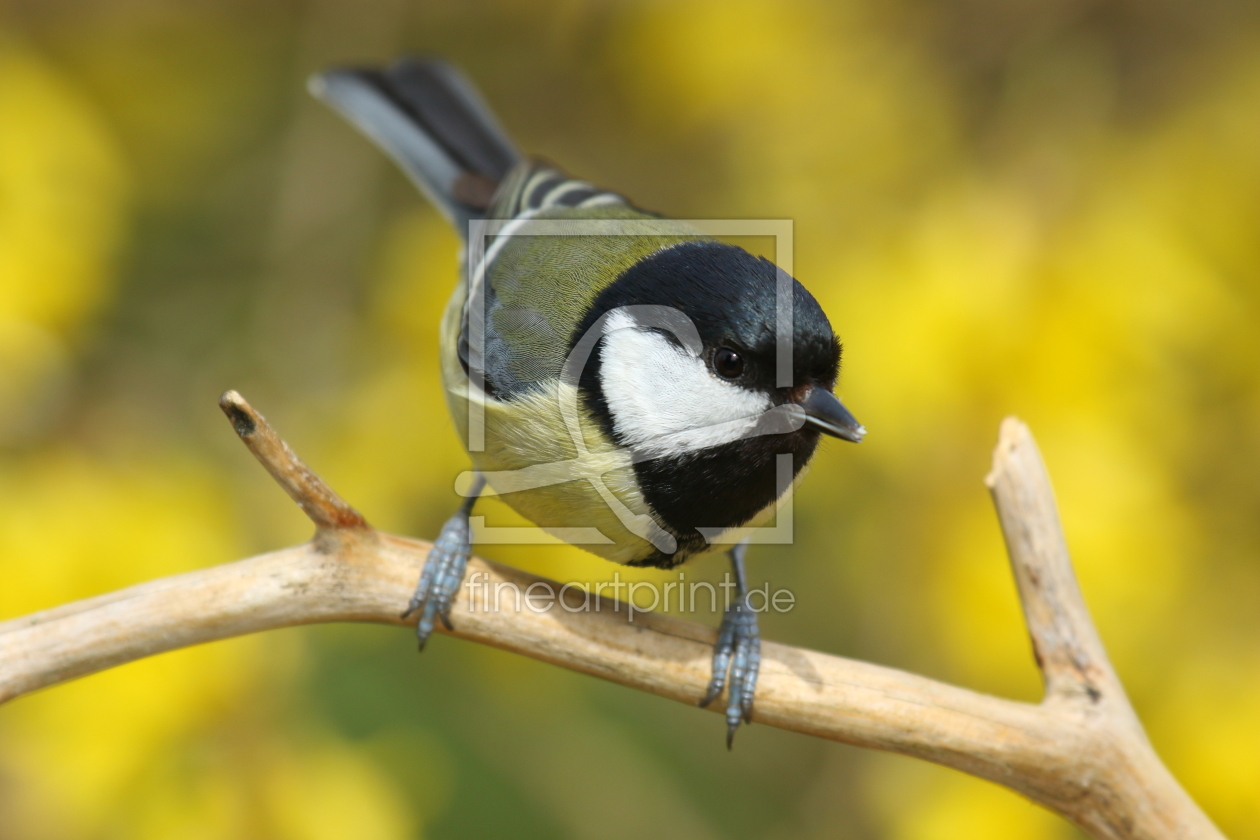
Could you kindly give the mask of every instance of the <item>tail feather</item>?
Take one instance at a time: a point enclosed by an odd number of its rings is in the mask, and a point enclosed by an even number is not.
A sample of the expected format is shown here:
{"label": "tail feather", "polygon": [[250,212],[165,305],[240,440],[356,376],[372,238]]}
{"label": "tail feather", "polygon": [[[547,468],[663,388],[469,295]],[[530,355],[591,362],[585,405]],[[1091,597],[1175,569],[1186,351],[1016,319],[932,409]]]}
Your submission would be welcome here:
{"label": "tail feather", "polygon": [[404,60],[385,70],[361,69],[335,69],[313,76],[309,85],[313,94],[332,107],[387,152],[463,234],[467,233],[467,221],[483,215],[498,184],[521,158],[471,84],[457,70],[444,62]]}

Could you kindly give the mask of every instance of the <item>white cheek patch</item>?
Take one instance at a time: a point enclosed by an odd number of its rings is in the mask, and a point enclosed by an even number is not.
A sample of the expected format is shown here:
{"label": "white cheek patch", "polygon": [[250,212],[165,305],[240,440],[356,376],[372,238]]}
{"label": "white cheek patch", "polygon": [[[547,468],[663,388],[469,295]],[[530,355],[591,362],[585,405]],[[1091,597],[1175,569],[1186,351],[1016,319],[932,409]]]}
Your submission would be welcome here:
{"label": "white cheek patch", "polygon": [[702,357],[695,356],[659,332],[640,328],[629,314],[616,311],[605,320],[600,371],[601,386],[611,414],[616,433],[622,442],[648,456],[680,454],[737,440],[748,435],[764,412],[773,407],[770,398],[722,380],[712,373]]}

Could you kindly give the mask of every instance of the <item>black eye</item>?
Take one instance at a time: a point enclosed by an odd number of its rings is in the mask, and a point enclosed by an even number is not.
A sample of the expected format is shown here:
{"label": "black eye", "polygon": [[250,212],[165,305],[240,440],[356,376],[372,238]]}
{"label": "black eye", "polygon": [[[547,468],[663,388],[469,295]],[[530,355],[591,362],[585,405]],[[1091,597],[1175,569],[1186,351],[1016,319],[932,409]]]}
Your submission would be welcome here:
{"label": "black eye", "polygon": [[726,347],[717,349],[713,357],[713,368],[722,377],[728,379],[735,379],[742,375],[745,365],[743,357],[737,352]]}

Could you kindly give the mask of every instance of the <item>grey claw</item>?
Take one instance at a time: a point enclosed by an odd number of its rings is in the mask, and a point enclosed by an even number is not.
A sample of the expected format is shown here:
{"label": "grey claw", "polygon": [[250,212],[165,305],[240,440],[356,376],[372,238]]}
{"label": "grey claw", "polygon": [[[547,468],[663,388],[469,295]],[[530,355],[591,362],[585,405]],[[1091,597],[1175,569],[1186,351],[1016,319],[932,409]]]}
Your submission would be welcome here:
{"label": "grey claw", "polygon": [[722,620],[718,638],[715,642],[711,673],[711,679],[704,698],[699,703],[699,707],[707,707],[719,696],[724,688],[731,657],[735,647],[734,630],[734,625],[729,618],[730,610],[728,609]]}
{"label": "grey claw", "polygon": [[705,707],[718,697],[729,681],[729,689],[725,713],[727,725],[727,747],[731,748],[736,731],[741,723],[750,723],[760,662],[760,641],[756,612],[742,595],[724,614],[718,639],[715,643],[711,679],[706,693],[699,705]]}
{"label": "grey claw", "polygon": [[406,610],[402,615],[403,619],[422,609],[416,628],[419,647],[422,651],[438,619],[449,630],[453,628],[450,618],[450,610],[455,596],[462,581],[471,550],[468,514],[462,511],[447,521],[428,556],[419,582]]}
{"label": "grey claw", "polygon": [[752,724],[752,710],[759,670],[760,652],[760,641],[758,637],[754,642],[753,660],[745,678],[745,688],[741,700],[741,708],[743,721],[748,724]]}

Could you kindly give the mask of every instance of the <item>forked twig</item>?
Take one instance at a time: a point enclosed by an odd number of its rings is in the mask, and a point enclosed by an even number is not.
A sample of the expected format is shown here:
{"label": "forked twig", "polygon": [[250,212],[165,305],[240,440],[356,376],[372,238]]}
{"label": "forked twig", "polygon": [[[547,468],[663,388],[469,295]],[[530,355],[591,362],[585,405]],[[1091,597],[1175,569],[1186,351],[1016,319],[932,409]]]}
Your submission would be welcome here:
{"label": "forked twig", "polygon": [[[1076,584],[1045,467],[1026,425],[1006,419],[987,482],[997,508],[1047,696],[1037,705],[1000,699],[889,668],[766,641],[753,720],[797,732],[926,759],[997,782],[1049,807],[1097,838],[1157,840],[1223,837],[1163,766],[1149,744],[1105,653]],[[0,701],[151,654],[218,639],[291,625],[333,621],[368,621],[398,625],[430,544],[377,532],[304,465],[257,412],[235,392],[226,393],[220,403],[244,443],[318,527],[312,542],[216,567],[167,578],[0,623]],[[467,574],[481,574],[488,593],[502,584],[522,593],[535,583],[559,592],[559,609],[489,608],[460,592],[452,609],[453,634],[694,705],[705,691],[714,629],[658,613],[630,615],[624,604],[601,598],[586,604],[583,595],[524,572],[473,558]]]}

